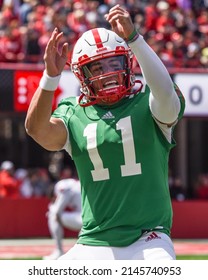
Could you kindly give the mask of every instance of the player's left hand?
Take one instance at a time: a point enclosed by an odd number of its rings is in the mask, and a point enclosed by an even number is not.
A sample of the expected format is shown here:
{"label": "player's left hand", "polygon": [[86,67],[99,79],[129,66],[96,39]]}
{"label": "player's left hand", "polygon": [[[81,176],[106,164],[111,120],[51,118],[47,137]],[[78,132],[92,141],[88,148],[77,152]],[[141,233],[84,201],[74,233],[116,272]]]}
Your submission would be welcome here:
{"label": "player's left hand", "polygon": [[110,23],[113,31],[119,36],[126,40],[134,30],[134,25],[132,21],[131,17],[128,11],[123,8],[119,5],[116,5],[110,9],[108,14],[105,15],[105,19]]}

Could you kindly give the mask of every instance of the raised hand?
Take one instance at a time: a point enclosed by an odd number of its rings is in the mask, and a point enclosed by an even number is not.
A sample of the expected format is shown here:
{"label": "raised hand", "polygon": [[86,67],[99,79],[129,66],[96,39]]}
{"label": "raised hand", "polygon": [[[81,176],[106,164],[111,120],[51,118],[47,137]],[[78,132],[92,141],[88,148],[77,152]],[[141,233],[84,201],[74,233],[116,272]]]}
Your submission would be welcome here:
{"label": "raised hand", "polygon": [[123,38],[123,39],[127,39],[129,36],[134,30],[134,25],[131,19],[129,12],[127,11],[119,5],[117,5],[115,6],[109,10],[109,13],[105,15],[105,19],[110,23],[113,31],[119,36]]}
{"label": "raised hand", "polygon": [[63,34],[63,32],[59,33],[57,28],[55,28],[50,38],[46,47],[44,55],[44,59],[46,71],[49,76],[54,77],[58,75],[60,75],[66,64],[68,57],[67,58],[68,52],[68,43],[64,43],[61,47],[59,46],[61,38],[62,38]]}

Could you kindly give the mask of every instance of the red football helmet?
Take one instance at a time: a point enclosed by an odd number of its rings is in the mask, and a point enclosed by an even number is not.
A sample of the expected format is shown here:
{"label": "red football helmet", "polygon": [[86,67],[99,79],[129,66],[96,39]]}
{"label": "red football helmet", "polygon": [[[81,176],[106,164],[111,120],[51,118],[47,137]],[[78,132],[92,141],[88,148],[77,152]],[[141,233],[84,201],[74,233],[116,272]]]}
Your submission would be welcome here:
{"label": "red football helmet", "polygon": [[72,72],[74,73],[81,83],[81,91],[82,93],[79,99],[80,106],[88,106],[94,104],[110,105],[119,101],[123,96],[132,94],[131,90],[135,83],[135,77],[132,71],[132,61],[133,55],[130,49],[124,40],[112,31],[102,28],[95,28],[84,33],[78,40],[74,47],[72,56],[71,65]]}

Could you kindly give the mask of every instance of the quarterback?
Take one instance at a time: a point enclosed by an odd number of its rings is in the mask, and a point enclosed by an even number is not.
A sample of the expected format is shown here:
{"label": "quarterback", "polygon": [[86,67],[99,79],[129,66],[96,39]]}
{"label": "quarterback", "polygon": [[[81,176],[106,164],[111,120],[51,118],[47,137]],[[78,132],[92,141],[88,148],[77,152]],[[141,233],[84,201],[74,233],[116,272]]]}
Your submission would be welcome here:
{"label": "quarterback", "polygon": [[[55,29],[47,45],[44,56],[45,69],[39,85],[33,97],[27,113],[25,125],[28,133],[36,142],[49,151],[66,150],[74,161],[81,185],[82,205],[82,216],[83,224],[76,245],[59,259],[90,260],[175,260],[175,253],[171,238],[172,212],[171,202],[168,185],[168,160],[170,151],[176,144],[172,136],[174,128],[184,113],[184,99],[179,89],[173,82],[167,70],[159,58],[135,28],[128,11],[118,4],[110,9],[104,18],[111,24],[111,31],[104,28],[95,28],[84,33],[78,40],[73,49],[71,64],[71,69],[80,82],[80,96],[67,98],[61,101],[56,110],[51,114],[53,96],[61,77],[61,73],[67,62],[68,44],[60,45],[62,34]],[[143,84],[135,79],[132,67],[133,56],[135,56],[140,66],[144,80]],[[135,91],[135,84],[139,85]]]}

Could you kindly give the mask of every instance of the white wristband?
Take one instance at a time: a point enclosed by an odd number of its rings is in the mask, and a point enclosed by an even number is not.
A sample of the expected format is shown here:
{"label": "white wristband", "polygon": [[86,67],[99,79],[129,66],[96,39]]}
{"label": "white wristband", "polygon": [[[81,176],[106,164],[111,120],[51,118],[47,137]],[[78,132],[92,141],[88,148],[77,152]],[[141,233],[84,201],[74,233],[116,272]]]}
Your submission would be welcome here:
{"label": "white wristband", "polygon": [[44,70],[43,75],[41,79],[39,84],[40,88],[44,89],[42,90],[51,91],[55,91],[57,89],[61,75],[56,76],[54,77],[50,77],[46,72],[46,70]]}

